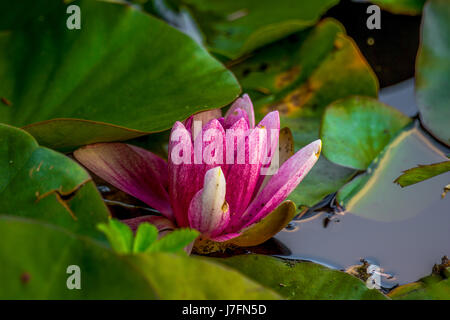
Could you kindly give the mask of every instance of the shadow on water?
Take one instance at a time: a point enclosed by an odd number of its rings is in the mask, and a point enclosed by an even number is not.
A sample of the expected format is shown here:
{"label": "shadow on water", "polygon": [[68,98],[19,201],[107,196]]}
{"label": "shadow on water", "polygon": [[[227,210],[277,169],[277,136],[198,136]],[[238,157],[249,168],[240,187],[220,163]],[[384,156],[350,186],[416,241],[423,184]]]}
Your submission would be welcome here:
{"label": "shadow on water", "polygon": [[[345,269],[352,265],[359,264],[361,258],[378,265],[387,273],[393,275],[393,279],[384,279],[384,284],[389,287],[395,284],[403,284],[415,281],[431,273],[433,265],[440,262],[442,255],[450,256],[450,196],[441,199],[442,188],[450,182],[450,172],[403,189],[392,182],[404,170],[417,165],[441,161],[448,155],[450,150],[433,141],[428,135],[419,128],[413,128],[396,140],[396,147],[388,150],[380,162],[380,170],[374,169],[370,187],[364,187],[346,206],[348,210],[342,214],[333,215],[326,213],[321,213],[308,219],[293,222],[290,227],[279,233],[276,237],[292,251],[291,258],[310,260],[340,269]],[[410,115],[414,113],[413,81],[409,80],[391,88],[386,88],[380,92],[380,99]],[[411,101],[412,106],[408,106],[404,101]]]}

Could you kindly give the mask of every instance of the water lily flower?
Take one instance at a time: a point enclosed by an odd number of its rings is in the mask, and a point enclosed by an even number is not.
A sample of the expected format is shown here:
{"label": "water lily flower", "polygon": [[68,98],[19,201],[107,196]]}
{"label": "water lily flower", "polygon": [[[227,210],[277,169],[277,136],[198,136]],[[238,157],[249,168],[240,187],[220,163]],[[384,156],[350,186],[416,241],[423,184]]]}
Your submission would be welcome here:
{"label": "water lily flower", "polygon": [[[75,158],[91,171],[117,188],[139,199],[160,212],[170,226],[194,228],[201,233],[201,239],[216,243],[222,243],[240,239],[250,230],[271,214],[287,207],[291,219],[295,211],[294,205],[284,206],[280,205],[297,186],[317,161],[321,148],[321,140],[312,142],[284,161],[275,173],[268,175],[264,173],[277,161],[280,123],[278,111],[269,112],[259,124],[255,125],[255,117],[252,103],[247,94],[235,101],[223,118],[219,109],[200,113],[191,117],[183,122],[176,122],[172,129],[169,145],[168,161],[142,148],[122,143],[101,143],[85,146],[74,152]],[[269,224],[273,225],[278,218],[274,216]],[[282,228],[290,221],[282,219]],[[159,227],[163,229],[160,218]]]}

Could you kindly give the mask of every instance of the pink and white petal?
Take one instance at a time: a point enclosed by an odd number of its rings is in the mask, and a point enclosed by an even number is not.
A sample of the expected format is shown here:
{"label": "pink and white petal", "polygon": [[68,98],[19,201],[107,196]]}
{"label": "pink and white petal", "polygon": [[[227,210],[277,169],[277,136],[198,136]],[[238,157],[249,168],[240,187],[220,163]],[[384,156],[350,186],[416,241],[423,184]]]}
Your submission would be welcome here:
{"label": "pink and white petal", "polygon": [[191,134],[194,140],[195,138],[193,130],[194,122],[196,121],[201,122],[201,124],[200,128],[207,124],[210,120],[215,119],[221,118],[222,114],[221,109],[211,109],[213,110],[204,111],[196,114],[190,117],[183,122],[183,123],[185,127]]}
{"label": "pink and white petal", "polygon": [[241,119],[245,119],[248,125],[249,123],[249,118],[247,112],[240,108],[236,108],[232,113],[227,113],[227,114],[224,119],[224,128],[228,129],[228,128],[232,127],[235,123]]}
{"label": "pink and white petal", "polygon": [[175,220],[179,227],[188,227],[189,225],[187,214],[188,214],[187,210],[192,198],[201,186],[197,188],[197,186],[192,182],[194,174],[193,159],[193,147],[190,133],[189,133],[181,122],[175,122],[170,136],[168,157],[169,157],[168,165],[169,171],[169,193]]}
{"label": "pink and white petal", "polygon": [[293,191],[315,164],[319,157],[321,149],[321,140],[316,140],[300,150],[284,163],[276,174],[272,176],[268,183],[251,203],[242,218],[242,229],[263,219],[266,215],[273,211]]}
{"label": "pink and white petal", "polygon": [[122,143],[99,143],[80,148],[74,152],[74,157],[82,164],[95,174],[119,189],[139,199],[157,210],[170,219],[173,217],[168,193],[165,187],[167,185],[166,174],[160,171],[168,170],[164,160],[149,151]]}
{"label": "pink and white petal", "polygon": [[226,188],[226,184],[224,175],[220,167],[210,169],[205,175],[204,182],[204,186],[192,199],[189,209],[189,219],[190,227],[195,229],[202,233],[202,235],[209,237],[214,237],[222,233],[229,221],[230,215],[227,204],[225,200]]}
{"label": "pink and white petal", "polygon": [[261,159],[263,152],[266,148],[266,134],[265,129],[259,128],[254,128],[251,131],[245,143],[245,163],[243,164],[235,163],[237,164],[227,165],[227,173],[226,177],[227,181],[227,200],[230,206],[231,218],[230,222],[226,230],[227,233],[232,233],[239,230],[241,223],[241,218],[252,199],[252,197],[260,175],[261,163]]}
{"label": "pink and white petal", "polygon": [[253,105],[250,98],[248,94],[244,94],[241,98],[239,98],[235,101],[227,112],[225,117],[234,112],[235,110],[239,108],[245,110],[248,115],[248,118],[249,126],[251,129],[255,127],[255,117]]}

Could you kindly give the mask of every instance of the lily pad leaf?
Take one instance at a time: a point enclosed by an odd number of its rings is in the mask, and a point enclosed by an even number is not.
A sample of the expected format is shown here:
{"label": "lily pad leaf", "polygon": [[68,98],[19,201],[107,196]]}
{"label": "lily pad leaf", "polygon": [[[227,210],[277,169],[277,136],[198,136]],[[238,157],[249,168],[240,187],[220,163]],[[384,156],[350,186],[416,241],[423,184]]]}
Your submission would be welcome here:
{"label": "lily pad leaf", "polygon": [[331,7],[338,3],[338,0],[318,0],[309,2],[292,0],[281,0],[276,2],[269,0],[249,0],[233,1],[211,0],[179,0],[178,4],[185,5],[190,9],[200,28],[206,36],[206,41],[211,51],[227,57],[231,59],[235,59],[258,48],[283,38],[288,35],[304,29],[315,24],[321,14]]}
{"label": "lily pad leaf", "polygon": [[394,182],[399,184],[400,186],[404,187],[423,181],[444,173],[450,171],[450,161],[443,161],[443,162],[426,165],[420,165],[417,167],[406,170],[402,175],[397,178]]}
{"label": "lily pad leaf", "polygon": [[423,134],[416,128],[409,128],[398,135],[373,162],[369,167],[366,172],[358,176],[339,190],[337,200],[339,204],[352,214],[379,221],[386,222],[406,220],[415,216],[422,212],[435,201],[440,200],[438,196],[442,191],[442,186],[448,183],[450,173],[440,175],[431,180],[416,184],[404,189],[393,182],[406,167],[417,166],[417,162],[428,163],[441,162],[448,159],[445,155],[431,144]]}
{"label": "lily pad leaf", "polygon": [[433,273],[429,276],[423,278],[416,282],[400,286],[389,293],[390,297],[395,300],[450,300],[450,263],[447,257],[442,257],[442,265],[435,265],[433,269]]}
{"label": "lily pad leaf", "polygon": [[328,107],[323,117],[321,128],[321,138],[324,144],[323,153],[328,159],[337,164],[360,170],[366,170],[372,162],[383,150],[386,146],[398,133],[402,129],[410,123],[411,119],[395,109],[368,97],[353,97],[335,102]]}
{"label": "lily pad leaf", "polygon": [[450,82],[450,24],[449,20],[450,12],[450,2],[445,0],[431,0],[425,5],[421,29],[421,43],[419,49],[417,60],[416,75],[416,96],[423,125],[437,138],[446,145],[450,146],[450,128],[448,119],[450,119],[450,92],[447,87]]}
{"label": "lily pad leaf", "polygon": [[361,299],[374,300],[382,300],[387,298],[382,293],[374,289],[368,289],[362,281],[344,272],[327,268],[321,265],[310,262],[300,262],[289,260],[283,260],[269,256],[257,255],[244,255],[228,258],[215,259],[219,262],[236,269],[243,274],[277,292],[286,298],[291,299],[311,300],[316,299],[321,300],[350,299],[357,300]]}
{"label": "lily pad leaf", "polygon": [[369,1],[377,5],[378,5],[385,10],[389,11],[395,14],[420,15],[426,0],[371,0]]}
{"label": "lily pad leaf", "polygon": [[[81,145],[97,142],[124,140],[170,128],[176,120],[182,120],[199,111],[222,107],[233,101],[241,91],[233,74],[188,36],[171,27],[164,22],[126,4],[107,1],[79,0],[72,3],[80,6],[82,14],[81,30],[69,30],[66,26],[66,5],[63,1],[37,0],[32,2],[46,8],[41,15],[24,15],[29,18],[13,28],[0,34],[0,96],[10,104],[0,103],[0,121],[25,128],[43,145],[66,151]],[[10,3],[14,10],[0,10],[0,20],[14,20],[11,14],[20,15],[29,7]]]}
{"label": "lily pad leaf", "polygon": [[84,169],[71,159],[55,151],[39,146],[35,139],[25,131],[0,123],[0,213],[12,213],[17,216],[30,217],[61,226],[73,231],[97,237],[102,235],[96,228],[97,224],[108,220],[109,213],[88,173]]}
{"label": "lily pad leaf", "polygon": [[[2,270],[0,277],[0,299],[211,299],[280,299],[279,295],[247,278],[236,271],[203,259],[165,253],[122,255],[117,254],[99,242],[35,220],[4,216],[0,216],[0,233],[2,237],[0,244],[0,263]],[[81,273],[81,290],[68,290],[67,285],[68,278],[67,267],[77,265]]]}
{"label": "lily pad leaf", "polygon": [[[249,92],[255,107],[256,115],[259,119],[269,111],[276,109],[280,112],[282,126],[287,126],[292,130],[296,151],[319,137],[320,122],[326,106],[336,100],[353,95],[377,96],[378,84],[376,77],[350,37],[346,36],[344,28],[334,19],[325,19],[314,27],[297,33],[255,52],[252,56],[242,62],[231,65],[231,70],[235,73],[243,87],[244,92]],[[355,174],[355,170],[336,165],[321,157],[317,163],[299,187],[288,198],[300,205],[312,206],[329,194],[335,192]]]}

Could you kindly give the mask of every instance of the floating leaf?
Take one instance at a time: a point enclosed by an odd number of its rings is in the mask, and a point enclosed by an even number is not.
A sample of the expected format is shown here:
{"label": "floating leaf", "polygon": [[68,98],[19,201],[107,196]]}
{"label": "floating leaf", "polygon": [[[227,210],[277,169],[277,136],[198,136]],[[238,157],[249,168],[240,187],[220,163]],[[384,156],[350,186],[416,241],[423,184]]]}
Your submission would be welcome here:
{"label": "floating leaf", "polygon": [[[333,19],[325,19],[315,27],[293,35],[259,51],[244,61],[231,66],[232,70],[241,82],[244,91],[249,93],[255,106],[258,117],[273,109],[280,110],[282,126],[290,127],[294,137],[296,151],[318,138],[321,118],[325,107],[333,101],[353,95],[364,95],[376,97],[378,88],[376,77],[352,40],[346,36],[344,28]],[[329,194],[335,192],[353,176],[356,171],[333,164],[321,157],[318,162],[298,188],[288,197],[299,205],[312,206]]]}
{"label": "floating leaf", "polygon": [[223,259],[215,259],[219,262],[236,269],[245,275],[256,281],[277,292],[288,299],[299,299],[304,300],[317,299],[324,300],[347,299],[387,299],[384,295],[378,291],[373,289],[368,289],[362,281],[344,272],[335,270],[310,262],[298,262],[290,260],[283,260],[272,257],[260,255],[244,255]]}
{"label": "floating leaf", "polygon": [[443,161],[443,162],[426,165],[420,165],[417,167],[406,170],[402,175],[397,178],[394,182],[399,184],[400,186],[404,187],[423,181],[444,173],[450,171],[450,161]]}
{"label": "floating leaf", "polygon": [[283,38],[288,35],[314,25],[322,13],[332,6],[338,3],[338,0],[318,0],[310,2],[291,0],[281,0],[277,2],[269,0],[249,0],[233,1],[211,0],[181,0],[177,2],[186,5],[191,10],[206,38],[207,43],[211,51],[218,53],[232,59],[235,59],[258,48]]}
{"label": "floating leaf", "polygon": [[[63,1],[45,0],[29,0],[24,2],[7,3],[7,10],[0,10],[0,21],[19,21],[11,30],[0,33],[0,96],[10,101],[11,105],[0,104],[0,121],[17,126],[23,126],[44,145],[66,151],[77,146],[96,142],[123,140],[170,128],[176,120],[181,120],[198,111],[225,106],[238,96],[240,88],[234,76],[191,39],[160,20],[124,4],[90,0],[72,2],[80,6],[82,14],[81,30],[69,30],[66,26],[66,5]],[[29,3],[46,9],[39,15],[22,14],[30,11]]]}
{"label": "floating leaf", "polygon": [[391,291],[389,295],[392,299],[399,300],[450,300],[450,264],[448,258],[443,256],[441,265],[435,265],[432,275],[423,278],[416,282],[400,286]]}
{"label": "floating leaf", "polygon": [[321,132],[321,138],[323,142],[323,153],[328,159],[337,164],[364,171],[383,150],[386,146],[398,133],[402,129],[411,122],[410,118],[404,115],[400,111],[367,97],[352,97],[334,103],[327,108],[322,121]]}
{"label": "floating leaf", "polygon": [[[2,268],[0,275],[0,299],[157,299],[279,299],[278,295],[235,271],[202,259],[164,253],[128,255],[118,255],[101,244],[92,240],[37,221],[1,216],[0,221],[0,233],[2,237],[0,244],[0,264]],[[69,290],[66,284],[70,276],[67,272],[67,268],[72,265],[79,266],[81,274],[81,290]]]}
{"label": "floating leaf", "polygon": [[[448,174],[435,177],[437,184],[433,183],[423,182],[407,188],[403,188],[393,182],[399,175],[405,167],[417,165],[417,162],[428,163],[439,162],[447,159],[445,155],[431,144],[418,129],[412,128],[399,134],[375,160],[364,174],[358,176],[338,191],[337,198],[338,203],[352,213],[366,218],[385,222],[406,220],[422,212],[432,203],[437,200],[443,185],[448,181]],[[404,208],[407,203],[407,209]]]}
{"label": "floating leaf", "polygon": [[369,1],[377,5],[378,5],[385,10],[387,10],[395,14],[400,14],[417,15],[421,14],[424,5],[426,0],[371,0]]}
{"label": "floating leaf", "polygon": [[423,124],[434,135],[441,141],[450,147],[450,128],[449,124],[450,114],[450,92],[447,87],[450,82],[450,24],[449,20],[450,12],[450,2],[446,0],[431,0],[425,5],[422,24],[421,44],[418,52],[416,74],[416,96]]}
{"label": "floating leaf", "polygon": [[96,229],[96,225],[107,220],[109,213],[88,173],[84,169],[71,159],[55,151],[39,146],[32,136],[24,131],[4,124],[0,124],[0,213],[12,213],[17,216],[30,217],[61,226],[80,233],[97,236],[101,235]]}

